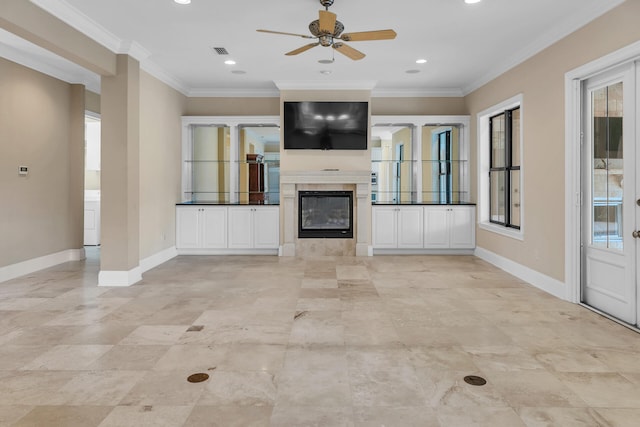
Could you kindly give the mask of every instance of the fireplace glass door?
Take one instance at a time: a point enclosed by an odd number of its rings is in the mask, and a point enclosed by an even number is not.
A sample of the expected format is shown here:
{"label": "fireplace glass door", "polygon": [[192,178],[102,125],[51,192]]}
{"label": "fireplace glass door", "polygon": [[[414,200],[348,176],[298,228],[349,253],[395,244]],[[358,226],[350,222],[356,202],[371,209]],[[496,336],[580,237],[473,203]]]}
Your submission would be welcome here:
{"label": "fireplace glass door", "polygon": [[349,191],[299,191],[298,214],[298,238],[353,238],[353,193]]}

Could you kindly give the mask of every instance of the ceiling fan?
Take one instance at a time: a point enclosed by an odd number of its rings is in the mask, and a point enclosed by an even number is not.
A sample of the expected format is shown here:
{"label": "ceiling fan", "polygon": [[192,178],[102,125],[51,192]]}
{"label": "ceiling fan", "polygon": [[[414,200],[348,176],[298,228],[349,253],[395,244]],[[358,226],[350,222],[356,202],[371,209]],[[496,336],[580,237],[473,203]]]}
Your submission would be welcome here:
{"label": "ceiling fan", "polygon": [[321,4],[326,10],[319,10],[319,19],[313,21],[309,24],[309,28],[311,35],[306,35],[284,32],[259,29],[256,31],[261,32],[286,35],[290,35],[310,39],[317,39],[317,42],[311,43],[294,50],[285,54],[290,56],[299,54],[319,45],[327,47],[331,46],[337,51],[354,60],[359,60],[365,57],[365,54],[342,42],[345,42],[394,39],[397,33],[392,29],[347,33],[343,34],[344,26],[341,22],[337,20],[337,15],[327,10],[334,2],[334,0],[319,0]]}

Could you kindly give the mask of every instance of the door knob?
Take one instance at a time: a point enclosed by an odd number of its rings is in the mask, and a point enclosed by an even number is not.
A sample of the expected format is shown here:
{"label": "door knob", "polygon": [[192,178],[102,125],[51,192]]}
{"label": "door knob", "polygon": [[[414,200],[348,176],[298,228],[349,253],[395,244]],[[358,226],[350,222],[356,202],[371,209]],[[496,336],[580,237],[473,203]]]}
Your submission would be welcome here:
{"label": "door knob", "polygon": [[638,230],[634,230],[632,233],[632,236],[635,238],[640,238],[640,232]]}

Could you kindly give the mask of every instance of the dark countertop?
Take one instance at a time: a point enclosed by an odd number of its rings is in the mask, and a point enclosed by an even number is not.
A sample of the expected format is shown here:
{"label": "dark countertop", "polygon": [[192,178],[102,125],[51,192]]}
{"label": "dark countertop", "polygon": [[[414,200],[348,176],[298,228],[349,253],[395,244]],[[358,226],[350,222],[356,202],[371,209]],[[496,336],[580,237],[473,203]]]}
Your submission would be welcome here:
{"label": "dark countertop", "polygon": [[371,204],[374,206],[475,206],[477,203],[465,202],[453,202],[449,203],[431,202],[404,202],[400,203],[390,202],[376,202]]}
{"label": "dark countertop", "polygon": [[213,206],[279,206],[279,203],[267,202],[261,203],[239,202],[232,203],[230,202],[207,202],[201,201],[203,202],[186,202],[176,203],[176,206],[189,206],[193,205],[204,206],[208,205]]}

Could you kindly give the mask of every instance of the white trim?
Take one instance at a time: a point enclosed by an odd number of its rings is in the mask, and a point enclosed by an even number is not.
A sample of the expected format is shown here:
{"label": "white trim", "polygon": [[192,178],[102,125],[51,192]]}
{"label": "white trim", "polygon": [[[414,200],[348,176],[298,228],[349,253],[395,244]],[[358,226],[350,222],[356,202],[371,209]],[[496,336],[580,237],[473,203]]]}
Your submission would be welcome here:
{"label": "white trim", "polygon": [[177,256],[178,253],[174,245],[155,254],[140,260],[140,270],[142,274],[164,263]]}
{"label": "white trim", "polygon": [[95,92],[100,90],[100,79],[98,75],[87,70],[74,63],[56,55],[47,50],[20,38],[9,32],[0,29],[0,57],[1,57],[62,81],[73,84],[83,84],[88,89]]}
{"label": "white trim", "polygon": [[[480,228],[484,230],[520,240],[524,240],[525,220],[525,184],[524,137],[525,116],[524,97],[521,93],[484,110],[477,114],[477,191],[478,223]],[[489,183],[490,156],[489,151],[489,117],[515,107],[520,107],[520,230],[497,225],[490,222]]]}
{"label": "white trim", "polygon": [[374,88],[371,93],[372,98],[399,97],[405,98],[422,97],[464,97],[463,91],[459,88],[431,88],[419,89],[415,88],[399,89],[387,89],[383,88],[379,89]]}
{"label": "white trim", "polygon": [[535,287],[563,300],[569,300],[567,286],[562,282],[518,263],[487,250],[479,247],[474,251],[476,256],[532,285]]}
{"label": "white trim", "polygon": [[372,253],[374,256],[395,255],[475,255],[475,249],[469,248],[471,249],[404,249],[382,248],[372,248]]}
{"label": "white trim", "polygon": [[581,275],[580,244],[581,193],[580,180],[581,167],[580,160],[581,120],[580,114],[581,108],[581,82],[595,75],[623,64],[624,63],[640,59],[640,40],[616,51],[574,69],[565,74],[565,193],[568,197],[565,197],[565,282],[567,283],[569,300],[575,303],[580,302],[580,279]]}
{"label": "white trim", "polygon": [[93,20],[63,0],[29,0],[34,4],[87,36],[102,45],[114,52],[118,52],[122,42],[117,36],[110,32]]}
{"label": "white trim", "polygon": [[73,261],[77,261],[85,259],[85,251],[83,247],[79,249],[71,249],[39,257],[2,267],[0,267],[0,282],[6,281],[67,262]]}
{"label": "white trim", "polygon": [[496,64],[486,73],[470,84],[462,88],[463,96],[467,95],[493,80],[518,65],[524,62],[587,24],[623,3],[626,0],[611,0],[606,2],[599,2],[590,8],[574,8],[574,12],[563,22],[542,32],[540,36],[529,44],[521,49],[515,54]]}
{"label": "white trim", "polygon": [[333,81],[329,82],[323,81],[274,81],[274,84],[281,90],[367,90],[372,91],[377,82],[370,80],[359,80],[357,81]]}
{"label": "white trim", "polygon": [[127,271],[100,271],[98,277],[98,286],[102,286],[125,287],[130,286],[142,280],[140,265],[131,270]]}
{"label": "white trim", "polygon": [[489,222],[479,222],[478,224],[479,228],[487,231],[507,237],[522,241],[524,241],[524,234],[522,230],[514,229],[503,226]]}
{"label": "white trim", "polygon": [[191,88],[186,93],[187,96],[192,98],[203,97],[236,97],[240,98],[245,97],[254,97],[258,98],[263,97],[280,97],[280,92],[277,88],[271,89],[244,89],[238,88],[234,89],[228,88]]}
{"label": "white trim", "polygon": [[196,248],[177,248],[177,255],[251,255],[273,255],[278,256],[280,252],[280,247],[276,247],[271,249],[232,249],[228,248],[218,249]]}

